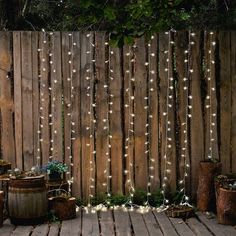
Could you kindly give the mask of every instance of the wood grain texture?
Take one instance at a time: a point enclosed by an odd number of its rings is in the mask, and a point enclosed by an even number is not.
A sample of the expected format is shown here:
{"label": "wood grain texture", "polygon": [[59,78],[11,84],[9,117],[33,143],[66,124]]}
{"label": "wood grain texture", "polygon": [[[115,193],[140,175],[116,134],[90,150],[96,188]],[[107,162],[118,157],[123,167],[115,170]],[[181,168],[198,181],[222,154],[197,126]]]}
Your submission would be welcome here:
{"label": "wood grain texture", "polygon": [[193,70],[193,73],[190,73],[190,77],[191,83],[190,82],[192,99],[191,100],[192,109],[191,114],[192,116],[190,120],[191,154],[191,165],[196,166],[192,170],[191,174],[191,178],[192,186],[191,184],[192,199],[196,199],[196,190],[198,182],[198,167],[199,163],[204,157],[204,149],[203,120],[203,116],[201,100],[201,81],[200,56],[201,58],[200,51],[200,32],[197,32],[195,36],[191,40],[195,43],[191,46],[190,53],[190,69]]}
{"label": "wood grain texture", "polygon": [[147,115],[147,111],[144,106],[147,106],[147,101],[144,99],[147,95],[147,67],[145,64],[147,59],[146,57],[147,53],[145,43],[145,38],[141,38],[136,40],[135,55],[134,76],[135,80],[134,101],[134,115],[135,113],[134,122],[134,140],[135,164],[134,162],[135,168],[135,187],[141,189],[146,189],[146,186],[148,178],[148,173],[147,175],[148,167],[148,156],[146,152],[145,142],[147,141],[146,131]]}
{"label": "wood grain texture", "polygon": [[83,212],[82,229],[82,235],[92,236],[96,236],[100,234],[99,231],[99,224],[98,215],[96,214],[87,213]]}
{"label": "wood grain texture", "polygon": [[6,160],[10,162],[15,166],[15,152],[14,131],[14,126],[13,115],[14,111],[13,96],[11,88],[12,79],[10,75],[11,73],[12,62],[11,45],[11,40],[12,36],[10,32],[0,32],[0,52],[1,50],[0,59],[0,97],[0,101],[1,129],[2,138],[1,141],[1,151],[2,155]]}
{"label": "wood grain texture", "polygon": [[222,173],[229,173],[231,170],[230,160],[231,146],[231,126],[229,125],[231,122],[232,102],[231,104],[232,94],[232,89],[230,69],[230,50],[228,50],[230,46],[230,32],[219,32],[219,48],[220,70],[220,98],[221,96],[220,103],[220,157],[222,164]]}
{"label": "wood grain texture", "polygon": [[21,79],[21,62],[20,64],[21,58],[21,41],[20,32],[13,32],[13,56],[14,62],[13,60],[14,66],[14,108],[15,114],[14,118],[15,130],[15,135],[16,155],[16,166],[21,169],[23,168],[23,164],[22,159],[23,161],[22,154],[22,143],[23,139],[22,134],[22,100]]}
{"label": "wood grain texture", "polygon": [[121,103],[122,87],[122,82],[121,59],[121,49],[117,48],[110,48],[110,68],[109,77],[115,78],[112,81],[110,78],[109,85],[110,93],[112,96],[110,100],[110,106],[109,110],[113,112],[109,115],[110,121],[109,119],[110,125],[110,130],[112,137],[111,142],[110,140],[111,146],[110,152],[111,158],[111,173],[112,177],[111,181],[112,185],[112,193],[123,193],[122,183],[123,185],[123,172],[122,174],[123,164],[122,159],[123,155],[123,151],[122,144],[123,140],[122,125]]}
{"label": "wood grain texture", "polygon": [[148,236],[149,234],[144,221],[142,215],[142,214],[135,212],[130,212],[130,218],[132,225],[134,233],[134,235],[139,235]]}
{"label": "wood grain texture", "polygon": [[129,218],[129,214],[120,210],[114,210],[113,215],[114,213],[114,221],[116,233],[117,236],[131,236],[131,223]]}
{"label": "wood grain texture", "polygon": [[109,106],[109,101],[110,99],[107,86],[108,84],[108,80],[107,75],[108,75],[106,59],[106,48],[105,44],[106,40],[106,34],[103,32],[96,32],[95,35],[95,54],[96,78],[97,82],[96,89],[96,113],[97,121],[96,125],[97,129],[96,136],[96,178],[100,180],[96,184],[98,192],[105,192],[109,189],[110,181],[107,181],[107,175],[110,175],[110,164],[107,160],[110,158],[109,147],[109,137],[110,133],[109,128],[109,112],[108,114]]}
{"label": "wood grain texture", "polygon": [[101,211],[100,214],[100,223],[101,231],[101,235],[108,235],[112,236],[115,235],[113,220],[112,213],[111,211],[107,211],[105,212]]}
{"label": "wood grain texture", "polygon": [[148,212],[148,213],[143,214],[143,217],[145,224],[150,236],[159,236],[163,235],[159,225],[158,224],[152,212]]}

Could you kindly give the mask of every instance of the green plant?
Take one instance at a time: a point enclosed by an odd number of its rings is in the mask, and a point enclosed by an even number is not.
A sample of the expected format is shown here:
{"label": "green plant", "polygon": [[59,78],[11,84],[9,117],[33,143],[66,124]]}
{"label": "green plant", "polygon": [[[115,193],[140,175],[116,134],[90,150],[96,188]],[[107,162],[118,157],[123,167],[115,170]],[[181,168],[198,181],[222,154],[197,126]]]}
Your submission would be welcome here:
{"label": "green plant", "polygon": [[57,173],[61,174],[68,171],[68,166],[65,164],[61,162],[54,160],[49,162],[43,167],[43,171],[49,173],[47,174],[52,174],[53,172],[57,172]]}
{"label": "green plant", "polygon": [[111,207],[112,206],[125,204],[128,200],[128,196],[127,196],[120,194],[115,194],[117,195],[113,195],[109,198],[110,202]]}

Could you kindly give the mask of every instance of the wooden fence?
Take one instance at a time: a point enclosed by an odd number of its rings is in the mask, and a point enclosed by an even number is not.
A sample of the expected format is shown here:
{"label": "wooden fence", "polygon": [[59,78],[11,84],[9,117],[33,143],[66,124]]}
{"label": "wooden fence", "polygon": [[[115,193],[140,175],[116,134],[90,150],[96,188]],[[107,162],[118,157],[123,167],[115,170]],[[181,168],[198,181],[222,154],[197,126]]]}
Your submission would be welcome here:
{"label": "wooden fence", "polygon": [[[160,33],[155,35],[147,43],[144,38],[137,39],[134,45],[121,48],[112,48],[106,43],[109,36],[102,32],[71,32],[56,32],[52,33],[36,32],[0,32],[0,136],[1,158],[8,160],[16,167],[29,169],[39,161],[44,164],[51,158],[63,161],[71,166],[74,181],[73,188],[74,194],[85,198],[90,194],[105,192],[109,189],[114,193],[127,193],[129,180],[134,183],[135,188],[147,189],[147,185],[153,191],[160,187],[164,182],[166,167],[169,162],[167,181],[173,191],[179,188],[179,180],[183,179],[185,163],[190,163],[189,174],[186,185],[194,200],[196,192],[199,162],[208,156],[211,143],[213,157],[220,158],[223,165],[223,173],[236,171],[236,32],[217,32],[212,35],[208,32],[198,32],[194,35],[187,32],[174,32],[170,34]],[[173,78],[170,92],[167,96],[168,78]],[[187,100],[190,117],[185,128]],[[166,139],[172,142],[166,153]],[[211,115],[208,108],[209,99],[211,103]],[[191,96],[186,100],[186,89]],[[168,118],[165,117],[168,105]],[[187,138],[183,137],[187,129]],[[168,163],[164,157],[167,153]],[[211,83],[208,82],[210,72]],[[181,150],[186,150],[184,156]],[[186,50],[190,50],[186,57]],[[185,77],[189,83],[187,87]],[[214,121],[208,117],[213,116]]]}

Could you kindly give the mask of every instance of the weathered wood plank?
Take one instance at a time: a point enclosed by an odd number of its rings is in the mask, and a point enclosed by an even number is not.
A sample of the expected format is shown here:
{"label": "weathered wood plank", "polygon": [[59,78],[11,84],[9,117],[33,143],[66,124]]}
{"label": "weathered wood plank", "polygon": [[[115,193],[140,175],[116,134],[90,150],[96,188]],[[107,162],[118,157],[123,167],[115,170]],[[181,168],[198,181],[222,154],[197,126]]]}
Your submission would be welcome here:
{"label": "weathered wood plank", "polygon": [[207,96],[205,99],[205,127],[204,131],[205,135],[205,159],[210,155],[215,159],[219,159],[218,140],[217,115],[216,117],[217,112],[217,108],[216,85],[216,65],[215,61],[216,45],[216,32],[205,32],[204,43],[204,52],[206,63],[205,82],[207,85]]}
{"label": "weathered wood plank", "polygon": [[[180,181],[184,180],[184,186],[179,183],[179,188],[185,188],[186,192],[190,193],[190,178],[185,178],[186,164],[190,164],[189,149],[189,142],[185,144],[185,140],[189,138],[188,137],[189,128],[188,117],[187,115],[189,110],[187,106],[188,102],[188,96],[190,92],[188,76],[189,71],[188,70],[188,62],[185,62],[185,60],[188,60],[189,55],[185,52],[189,50],[188,33],[185,31],[181,31],[176,33],[175,37],[176,49],[176,67],[178,78],[178,86],[177,91],[178,100],[177,98],[178,108],[177,117],[178,121],[179,133],[179,151],[178,149],[179,156],[177,169],[178,173],[177,177]],[[187,169],[190,171],[192,169]],[[190,173],[188,172],[188,173],[190,177]]]}
{"label": "weathered wood plank", "polygon": [[81,196],[81,167],[82,169],[81,160],[81,143],[80,134],[81,126],[80,128],[81,121],[80,123],[81,118],[80,113],[81,100],[80,87],[80,59],[81,61],[80,54],[80,33],[78,32],[74,32],[72,33],[73,41],[73,67],[72,69],[76,71],[73,74],[73,78],[72,78],[74,89],[72,95],[73,95],[72,106],[72,120],[74,123],[74,125],[72,125],[73,129],[72,138],[73,138],[72,145],[73,166],[72,170],[74,181],[73,187],[72,189],[74,196]]}
{"label": "weathered wood plank", "polygon": [[80,214],[76,216],[78,217],[76,218],[71,220],[67,220],[62,222],[60,232],[60,236],[69,236],[67,235],[73,236],[77,236],[81,234],[81,218]]}
{"label": "weathered wood plank", "polygon": [[158,44],[158,36],[156,33],[151,40],[148,54],[149,60],[149,80],[148,78],[149,86],[149,111],[148,118],[149,124],[148,129],[150,134],[149,141],[149,146],[150,150],[149,157],[149,163],[150,167],[154,167],[154,169],[150,168],[150,175],[154,177],[150,181],[151,184],[150,189],[153,193],[160,185],[160,171],[159,171],[161,163],[160,164],[159,145],[159,108],[158,103],[159,105],[158,89],[159,85],[158,74],[158,67],[157,69],[158,61],[158,51],[159,53]]}
{"label": "weathered wood plank", "polygon": [[[125,148],[124,151],[125,165],[124,170],[128,171],[126,175],[125,176],[125,193],[129,195],[130,184],[134,185],[134,133],[129,130],[134,130],[133,120],[134,122],[134,117],[130,116],[135,113],[134,112],[134,100],[130,98],[135,96],[134,95],[134,77],[133,73],[134,65],[134,54],[131,46],[125,45],[123,47],[123,77],[124,75],[123,84],[123,97],[124,105],[123,109],[124,113],[124,131],[123,135],[124,139],[124,144]],[[130,182],[126,181],[130,180]]]}
{"label": "weathered wood plank", "polygon": [[50,69],[51,69],[51,106],[52,120],[51,138],[53,141],[51,147],[53,148],[52,153],[53,158],[59,161],[63,161],[62,148],[63,147],[62,140],[62,78],[61,69],[62,65],[61,54],[61,36],[60,32],[54,32],[51,36],[51,44],[52,46],[51,51],[52,55],[50,59],[52,62]]}
{"label": "weathered wood plank", "polygon": [[218,224],[215,218],[211,218],[209,219],[204,213],[198,212],[196,213],[198,217],[202,224],[203,224],[214,234],[218,236],[234,236],[236,234],[236,230],[231,226],[224,225]]}
{"label": "weathered wood plank", "polygon": [[192,168],[191,177],[191,187],[192,199],[195,200],[196,198],[196,191],[198,183],[198,167],[199,163],[204,157],[204,146],[203,123],[203,119],[201,95],[201,75],[200,60],[201,56],[200,49],[200,32],[196,32],[195,36],[191,37],[191,41],[195,44],[191,44],[190,53],[190,66],[189,66],[191,93],[192,99],[190,99],[190,105],[192,106],[190,124],[191,140],[190,138],[191,146],[191,164],[196,168]]}
{"label": "weathered wood plank", "polygon": [[34,228],[32,233],[31,236],[47,236],[49,231],[49,225],[47,224],[42,224],[44,225],[39,225]]}
{"label": "weathered wood plank", "polygon": [[71,146],[71,114],[72,110],[71,103],[71,90],[72,82],[73,73],[72,75],[71,65],[73,62],[71,56],[72,58],[72,52],[71,39],[72,35],[67,32],[62,32],[62,67],[63,89],[63,99],[64,121],[64,131],[63,129],[64,135],[64,150],[63,148],[64,154],[64,160],[67,165],[70,166]]}
{"label": "weathered wood plank", "polygon": [[[38,150],[40,144],[38,132],[39,128],[40,117],[39,110],[39,79],[38,75],[39,75],[38,67],[39,63],[38,58],[39,60],[38,53],[38,32],[33,32],[32,35],[32,76],[33,102],[33,141],[34,161],[33,159],[34,166],[37,162],[37,157],[40,157],[41,153]],[[37,163],[40,164],[40,163],[41,162]]]}
{"label": "weathered wood plank", "polygon": [[96,236],[99,235],[99,226],[97,213],[95,214],[90,213],[86,214],[87,213],[83,212],[82,229],[82,235],[92,236]]}
{"label": "weathered wood plank", "polygon": [[169,218],[179,235],[184,236],[193,236],[195,235],[188,226],[182,219],[178,218]]}
{"label": "weathered wood plank", "polygon": [[[123,139],[122,126],[121,99],[122,90],[122,81],[121,58],[121,49],[117,48],[110,48],[110,68],[109,74],[110,80],[109,84],[110,94],[111,95],[109,111],[111,112],[109,117],[110,119],[110,131],[112,138],[110,142],[111,146],[110,152],[111,158],[111,173],[112,177],[111,181],[112,185],[112,193],[123,193],[123,177],[122,168],[123,168],[122,159],[123,154],[122,145]],[[113,80],[110,78],[114,78]]]}
{"label": "weathered wood plank", "polygon": [[0,229],[0,235],[3,236],[10,236],[15,228],[15,226],[11,224],[9,219],[8,219],[4,221],[3,224],[3,225]]}
{"label": "weathered wood plank", "polygon": [[150,236],[156,236],[160,235],[159,236],[163,235],[161,231],[160,227],[157,222],[152,212],[148,212],[148,213],[143,214],[143,217],[145,224]]}
{"label": "weathered wood plank", "polygon": [[145,64],[146,62],[146,54],[147,54],[145,46],[145,38],[141,38],[136,40],[135,56],[134,75],[135,80],[134,103],[134,112],[135,116],[134,121],[134,143],[135,147],[134,148],[135,154],[134,159],[135,157],[135,187],[137,188],[146,189],[147,182],[148,178],[148,161],[145,145],[146,140],[147,142],[147,136],[145,135],[146,131],[147,115],[147,111],[144,106],[147,106],[147,101],[144,99],[147,95],[147,69]]}
{"label": "weathered wood plank", "polygon": [[[106,38],[106,34],[103,32],[95,32],[95,50],[96,72],[96,78],[97,82],[96,93],[96,115],[97,119],[96,146],[96,176],[99,181],[96,182],[98,192],[106,192],[109,188],[109,184],[107,181],[107,176],[110,172],[110,167],[109,169],[110,163],[106,160],[110,158],[109,147],[109,116],[108,112],[109,106],[109,95],[107,89],[108,80],[107,77],[108,73],[105,62],[106,58],[106,48],[105,44]],[[104,185],[108,184],[108,186]]]}
{"label": "weathered wood plank", "polygon": [[54,223],[50,225],[50,230],[49,228],[48,236],[58,236],[59,230],[59,224],[55,223]]}
{"label": "weathered wood plank", "polygon": [[146,236],[150,235],[149,234],[144,221],[142,215],[142,214],[135,212],[130,212],[130,218],[132,226],[134,233],[134,235]]}
{"label": "weathered wood plank", "polygon": [[231,143],[232,151],[231,155],[232,167],[232,172],[235,173],[236,173],[236,157],[235,159],[236,153],[236,42],[236,32],[234,31],[235,32],[231,32],[231,54],[230,58],[231,64],[231,68],[232,94],[232,110],[231,129]]}
{"label": "weathered wood plank", "polygon": [[39,54],[40,62],[40,109],[41,117],[43,117],[41,120],[41,147],[42,163],[45,163],[44,164],[48,161],[50,154],[50,133],[49,122],[50,124],[49,117],[49,107],[50,103],[49,98],[49,54],[48,56],[49,48],[49,39],[47,34],[43,32],[41,32],[39,36],[39,42],[40,56]]}
{"label": "weathered wood plank", "polygon": [[154,214],[158,223],[159,223],[161,229],[163,233],[163,235],[170,236],[176,236],[178,235],[175,229],[168,218],[164,212],[160,213],[154,212]]}
{"label": "weathered wood plank", "polygon": [[105,212],[101,211],[100,214],[100,221],[101,231],[101,235],[107,236],[110,235],[115,235],[113,220],[112,213],[111,211],[107,211]]}
{"label": "weathered wood plank", "polygon": [[13,232],[12,232],[11,236],[29,236],[33,229],[33,227],[31,226],[17,226]]}
{"label": "weathered wood plank", "polygon": [[128,213],[120,210],[114,210],[114,222],[116,231],[116,235],[119,236],[131,236],[131,225]]}
{"label": "weathered wood plank", "polygon": [[93,106],[92,108],[93,100],[94,79],[93,68],[93,64],[92,60],[93,56],[93,49],[91,44],[93,43],[93,37],[94,37],[93,33],[82,33],[81,36],[81,97],[83,98],[83,102],[81,102],[81,139],[82,151],[81,155],[82,159],[82,195],[85,200],[88,199],[89,195],[93,195],[95,189],[91,187],[92,181],[91,179],[95,179],[94,176],[94,169],[95,165],[94,160],[94,122],[93,124],[94,117]]}
{"label": "weathered wood plank", "polygon": [[212,236],[212,235],[208,229],[203,225],[194,217],[195,218],[191,218],[187,220],[187,223],[188,225],[194,233],[198,236]]}
{"label": "weathered wood plank", "polygon": [[222,173],[229,173],[231,170],[230,162],[231,146],[231,126],[229,125],[231,122],[231,118],[232,106],[231,102],[232,96],[231,89],[230,64],[230,32],[225,32],[221,31],[223,32],[219,32],[219,49],[220,71],[220,126],[220,156],[222,164]]}
{"label": "weathered wood plank", "polygon": [[23,169],[22,154],[22,104],[22,100],[21,79],[21,62],[20,64],[21,58],[21,41],[20,32],[13,32],[13,44],[14,74],[14,108],[15,114],[14,118],[15,130],[14,137],[15,135],[16,155],[16,163],[11,163],[21,169]]}
{"label": "weathered wood plank", "polygon": [[30,170],[33,165],[34,156],[33,145],[33,106],[32,102],[33,94],[32,68],[32,49],[31,32],[25,32],[21,32],[21,37],[22,61],[25,62],[21,64],[22,66],[22,117],[23,127],[22,125],[23,131],[23,166],[25,170]]}
{"label": "weathered wood plank", "polygon": [[13,117],[14,107],[13,100],[13,96],[11,92],[11,77],[9,76],[11,72],[12,61],[11,44],[11,40],[12,34],[9,32],[0,32],[0,69],[1,67],[0,74],[0,93],[1,125],[1,133],[2,137],[1,144],[1,151],[2,157],[6,160],[10,162],[15,166],[15,151],[14,132],[14,128],[13,123],[14,125]]}

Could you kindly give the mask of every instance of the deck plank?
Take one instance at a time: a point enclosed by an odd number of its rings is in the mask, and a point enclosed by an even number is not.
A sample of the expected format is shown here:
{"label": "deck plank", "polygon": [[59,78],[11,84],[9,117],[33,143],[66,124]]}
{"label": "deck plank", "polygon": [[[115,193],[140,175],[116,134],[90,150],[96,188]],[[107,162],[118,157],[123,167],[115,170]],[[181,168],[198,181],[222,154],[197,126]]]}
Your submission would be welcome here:
{"label": "deck plank", "polygon": [[100,218],[101,234],[103,236],[110,236],[115,235],[114,226],[113,218],[112,216],[112,212],[110,211],[102,212],[101,210],[100,214]]}
{"label": "deck plank", "polygon": [[9,219],[8,219],[4,221],[3,226],[4,227],[0,228],[0,235],[3,236],[7,236],[11,235],[12,231],[14,230],[15,226],[11,224]]}
{"label": "deck plank", "polygon": [[48,236],[58,236],[60,225],[56,223],[53,223],[50,227],[49,231]]}
{"label": "deck plank", "polygon": [[234,236],[236,235],[236,231],[232,226],[222,225],[217,223],[216,218],[213,218],[209,219],[205,214],[198,212],[197,211],[197,215],[199,219],[202,223],[203,224],[213,233],[218,236]]}
{"label": "deck plank", "polygon": [[188,225],[197,236],[212,236],[212,235],[204,225],[195,218],[191,218],[187,220],[187,223]]}
{"label": "deck plank", "polygon": [[31,226],[17,226],[13,232],[11,232],[13,233],[9,235],[13,236],[29,236],[33,229],[33,227]]}
{"label": "deck plank", "polygon": [[175,229],[168,218],[164,212],[160,213],[154,212],[154,214],[156,218],[156,219],[160,226],[164,235],[169,236],[176,236],[178,235]]}
{"label": "deck plank", "polygon": [[60,236],[77,236],[81,234],[81,216],[79,213],[75,219],[63,221],[61,227]]}
{"label": "deck plank", "polygon": [[39,225],[35,227],[31,235],[32,236],[47,236],[48,234],[49,229],[49,225],[45,224],[41,225]]}
{"label": "deck plank", "polygon": [[83,212],[82,223],[82,235],[91,236],[95,236],[99,235],[99,229],[98,218],[97,214],[88,213]]}
{"label": "deck plank", "polygon": [[116,232],[116,236],[131,236],[131,223],[129,218],[129,214],[128,213],[121,210],[115,210],[114,213],[115,224]]}
{"label": "deck plank", "polygon": [[146,236],[146,235],[148,236],[149,234],[144,221],[142,215],[142,214],[135,212],[130,212],[131,221],[133,228],[133,229],[135,236]]}
{"label": "deck plank", "polygon": [[169,218],[172,223],[177,231],[179,235],[184,236],[194,236],[195,234],[193,232],[184,221],[180,218]]}
{"label": "deck plank", "polygon": [[161,231],[160,227],[157,222],[152,212],[147,212],[149,213],[143,214],[144,221],[145,223],[150,236],[156,236],[163,235]]}

